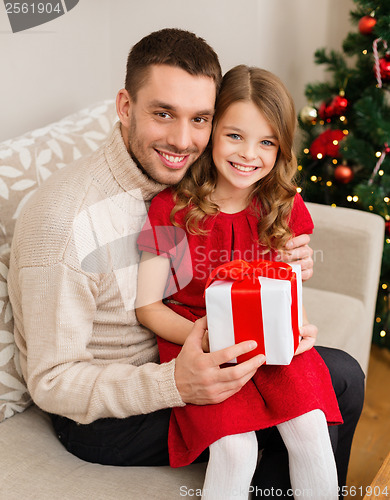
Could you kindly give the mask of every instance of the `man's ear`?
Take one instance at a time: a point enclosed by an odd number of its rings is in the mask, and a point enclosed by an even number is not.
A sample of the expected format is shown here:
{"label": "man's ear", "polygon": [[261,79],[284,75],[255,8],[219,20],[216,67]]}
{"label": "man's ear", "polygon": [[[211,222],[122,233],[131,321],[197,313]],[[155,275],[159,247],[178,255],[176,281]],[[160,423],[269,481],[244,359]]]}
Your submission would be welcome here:
{"label": "man's ear", "polygon": [[116,102],[116,108],[119,119],[122,125],[128,130],[130,126],[130,122],[131,110],[132,101],[128,92],[126,89],[120,89],[117,95]]}

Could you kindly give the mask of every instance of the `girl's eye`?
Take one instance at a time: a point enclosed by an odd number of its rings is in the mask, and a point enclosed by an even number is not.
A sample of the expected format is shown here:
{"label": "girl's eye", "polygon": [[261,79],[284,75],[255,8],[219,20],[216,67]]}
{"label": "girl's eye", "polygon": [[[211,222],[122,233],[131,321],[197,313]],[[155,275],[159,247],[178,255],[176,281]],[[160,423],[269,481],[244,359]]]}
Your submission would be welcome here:
{"label": "girl's eye", "polygon": [[275,145],[270,141],[268,140],[265,140],[261,141],[262,144],[266,146],[271,146]]}
{"label": "girl's eye", "polygon": [[228,138],[229,137],[235,140],[240,140],[241,138],[241,136],[235,133],[231,133],[233,134],[228,134]]}

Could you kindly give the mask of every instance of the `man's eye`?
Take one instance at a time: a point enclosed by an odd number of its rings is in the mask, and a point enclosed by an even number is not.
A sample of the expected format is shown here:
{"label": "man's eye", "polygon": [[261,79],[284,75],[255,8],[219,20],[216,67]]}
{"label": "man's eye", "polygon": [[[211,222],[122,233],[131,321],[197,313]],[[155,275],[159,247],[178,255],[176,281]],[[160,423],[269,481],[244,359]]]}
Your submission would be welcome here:
{"label": "man's eye", "polygon": [[207,122],[208,120],[206,118],[202,117],[197,117],[193,119],[194,122],[198,124],[202,124]]}
{"label": "man's eye", "polygon": [[157,112],[156,115],[164,119],[170,118],[170,117],[169,113],[165,112]]}
{"label": "man's eye", "polygon": [[241,138],[242,137],[238,134],[234,133],[230,134],[228,134],[228,137],[232,138],[234,140],[240,140]]}

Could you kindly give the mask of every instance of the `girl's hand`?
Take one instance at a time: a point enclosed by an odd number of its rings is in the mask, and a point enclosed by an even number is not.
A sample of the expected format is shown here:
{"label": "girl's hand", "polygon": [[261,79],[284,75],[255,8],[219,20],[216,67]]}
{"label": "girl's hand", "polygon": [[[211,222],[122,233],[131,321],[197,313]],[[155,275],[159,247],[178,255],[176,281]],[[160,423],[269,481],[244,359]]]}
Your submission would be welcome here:
{"label": "girl's hand", "polygon": [[208,331],[209,330],[205,330],[202,340],[202,348],[204,352],[210,352],[209,340]]}
{"label": "girl's hand", "polygon": [[300,334],[302,338],[294,355],[300,354],[310,349],[314,346],[318,332],[318,328],[315,325],[309,324],[300,327]]}

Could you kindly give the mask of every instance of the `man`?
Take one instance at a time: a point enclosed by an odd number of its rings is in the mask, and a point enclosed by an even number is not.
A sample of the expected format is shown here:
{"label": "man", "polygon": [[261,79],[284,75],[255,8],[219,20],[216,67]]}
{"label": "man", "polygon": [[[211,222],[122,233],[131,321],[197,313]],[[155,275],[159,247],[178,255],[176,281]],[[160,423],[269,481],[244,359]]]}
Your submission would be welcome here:
{"label": "man", "polygon": [[[203,40],[186,31],[169,29],[153,33],[134,46],[128,57],[125,89],[120,90],[117,97],[117,109],[119,120],[105,146],[89,157],[63,169],[48,180],[31,200],[18,220],[14,238],[8,282],[15,320],[15,339],[20,349],[22,370],[35,404],[51,414],[57,434],[69,451],[88,461],[114,465],[156,465],[168,463],[167,436],[170,408],[188,403],[207,404],[222,401],[240,389],[253,375],[264,359],[258,356],[237,366],[221,369],[220,365],[254,348],[253,342],[245,342],[216,353],[203,353],[201,343],[206,325],[204,319],[196,322],[177,360],[159,365],[154,334],[138,324],[134,311],[138,256],[135,245],[135,236],[142,226],[146,213],[145,203],[168,184],[176,184],[204,150],[209,140],[215,100],[221,77],[217,55]],[[354,428],[361,411],[363,378],[355,361],[339,350],[320,351],[330,370],[345,422],[333,435],[340,478],[344,482]],[[273,487],[288,481],[288,470],[281,475],[274,462],[285,449],[279,449],[272,430],[263,433],[259,443],[265,450],[256,482],[261,486],[272,480]],[[312,275],[312,262],[308,236],[304,235],[293,240],[283,256],[284,260],[300,261],[305,279]],[[309,324],[303,333],[302,350],[313,346],[316,328]]]}

